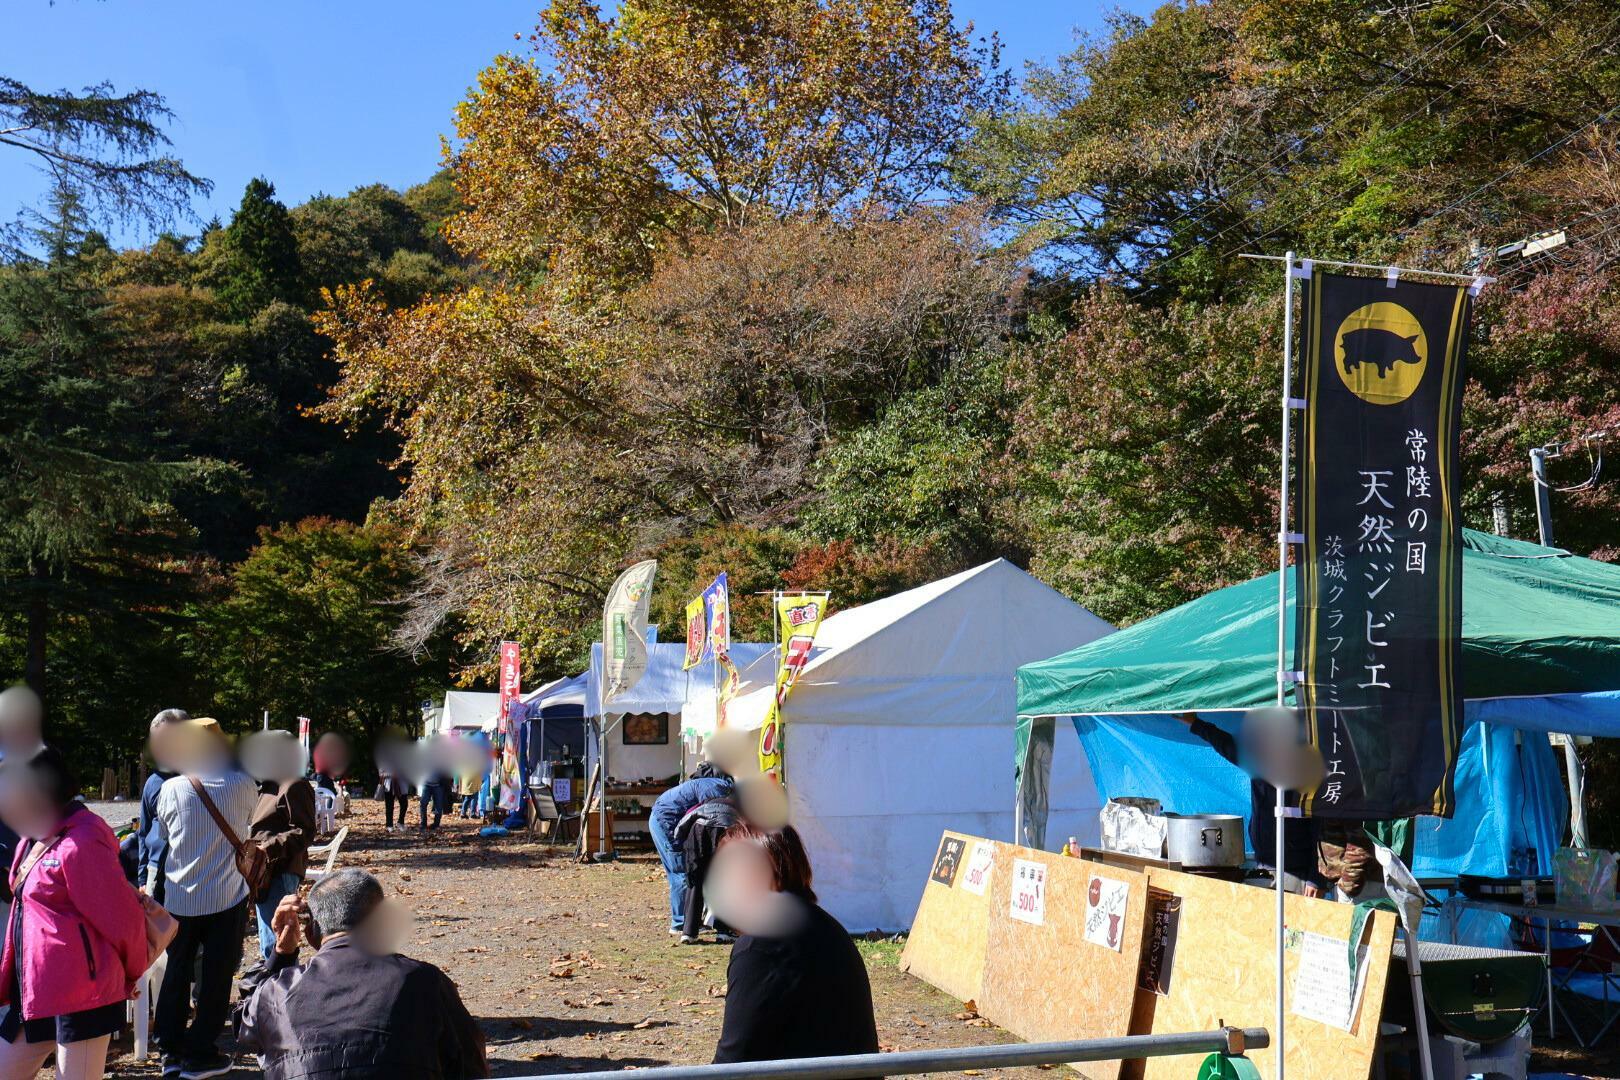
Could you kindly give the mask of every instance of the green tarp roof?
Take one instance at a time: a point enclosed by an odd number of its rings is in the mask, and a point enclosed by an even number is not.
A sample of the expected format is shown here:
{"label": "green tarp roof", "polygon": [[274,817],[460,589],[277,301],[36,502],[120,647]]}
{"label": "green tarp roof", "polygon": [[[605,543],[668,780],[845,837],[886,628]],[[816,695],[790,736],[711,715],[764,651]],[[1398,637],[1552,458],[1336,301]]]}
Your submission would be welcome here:
{"label": "green tarp roof", "polygon": [[[1272,703],[1275,699],[1277,574],[1223,589],[1059,656],[1021,667],[1016,675],[1019,716],[1036,716],[1244,709]],[[1620,567],[1517,541],[1465,529],[1463,572],[1463,678],[1465,698],[1482,698],[1620,689]],[[1288,573],[1288,656],[1292,664],[1294,573]]]}

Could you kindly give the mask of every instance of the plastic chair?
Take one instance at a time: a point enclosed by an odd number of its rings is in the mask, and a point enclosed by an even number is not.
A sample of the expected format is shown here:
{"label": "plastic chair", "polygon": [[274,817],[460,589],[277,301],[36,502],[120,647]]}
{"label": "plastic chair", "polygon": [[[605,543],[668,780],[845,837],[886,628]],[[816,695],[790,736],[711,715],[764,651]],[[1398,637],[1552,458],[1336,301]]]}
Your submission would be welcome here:
{"label": "plastic chair", "polygon": [[334,793],[324,788],[317,787],[315,791],[316,803],[317,831],[323,834],[329,834],[335,831],[338,799]]}

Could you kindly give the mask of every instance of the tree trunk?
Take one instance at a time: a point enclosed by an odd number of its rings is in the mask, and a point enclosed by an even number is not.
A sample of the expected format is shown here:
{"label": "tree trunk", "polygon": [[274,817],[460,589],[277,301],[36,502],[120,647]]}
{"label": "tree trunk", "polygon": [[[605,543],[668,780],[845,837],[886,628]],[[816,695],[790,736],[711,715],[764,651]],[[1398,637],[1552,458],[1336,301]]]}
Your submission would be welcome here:
{"label": "tree trunk", "polygon": [[48,602],[46,592],[46,578],[42,572],[36,571],[33,575],[33,592],[26,605],[26,628],[25,681],[44,701],[46,693],[46,671],[48,616]]}

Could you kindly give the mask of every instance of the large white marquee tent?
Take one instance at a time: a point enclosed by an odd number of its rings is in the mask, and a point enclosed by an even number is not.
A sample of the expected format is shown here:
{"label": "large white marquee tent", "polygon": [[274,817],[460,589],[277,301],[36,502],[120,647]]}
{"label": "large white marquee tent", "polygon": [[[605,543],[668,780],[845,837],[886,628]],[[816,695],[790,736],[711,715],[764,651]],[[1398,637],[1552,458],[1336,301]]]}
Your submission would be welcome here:
{"label": "large white marquee tent", "polygon": [[[1012,716],[1016,713],[1015,674],[1019,666],[1109,634],[1113,627],[1003,559],[833,616],[822,624],[815,649],[785,707],[785,776],[794,823],[809,845],[820,902],[851,931],[908,929],[944,828],[1000,839],[1012,838],[1014,789]],[[1067,773],[1050,793],[1051,828],[1094,840],[1100,803],[1088,772]],[[757,727],[772,690],[763,688],[738,698],[732,720]],[[1069,760],[1082,760],[1076,735],[1067,731]]]}

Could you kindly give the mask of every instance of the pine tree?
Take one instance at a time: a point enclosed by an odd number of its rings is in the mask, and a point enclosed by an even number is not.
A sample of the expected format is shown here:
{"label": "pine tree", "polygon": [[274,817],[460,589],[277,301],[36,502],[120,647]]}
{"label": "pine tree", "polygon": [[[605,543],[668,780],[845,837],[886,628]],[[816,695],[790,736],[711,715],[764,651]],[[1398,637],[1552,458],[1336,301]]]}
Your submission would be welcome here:
{"label": "pine tree", "polygon": [[245,320],[276,300],[296,305],[303,299],[303,273],[292,219],[285,205],[275,198],[275,187],[263,177],[250,181],[229,226],[219,234],[218,260],[209,276],[217,296],[234,317]]}
{"label": "pine tree", "polygon": [[76,197],[64,191],[57,199],[53,218],[33,232],[31,247],[42,254],[19,258],[0,268],[0,605],[26,617],[25,678],[41,695],[46,691],[47,647],[54,615],[66,608],[127,612],[162,578],[165,543],[184,530],[170,506],[176,492],[211,469],[205,462],[167,459],[162,444],[163,423],[144,378],[123,368],[85,246],[94,246]]}

